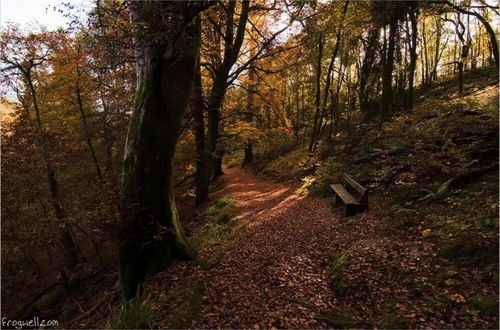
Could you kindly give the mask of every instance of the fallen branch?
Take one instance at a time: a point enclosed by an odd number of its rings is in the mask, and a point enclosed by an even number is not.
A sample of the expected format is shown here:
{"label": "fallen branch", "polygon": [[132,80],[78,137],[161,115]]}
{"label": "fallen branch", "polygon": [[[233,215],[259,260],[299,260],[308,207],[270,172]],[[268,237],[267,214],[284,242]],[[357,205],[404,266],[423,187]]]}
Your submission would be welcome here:
{"label": "fallen branch", "polygon": [[92,314],[103,304],[111,297],[112,298],[116,295],[116,291],[112,293],[108,293],[103,296],[98,302],[96,302],[92,308],[81,314],[77,317],[69,321],[68,324],[74,324],[82,320],[88,316]]}

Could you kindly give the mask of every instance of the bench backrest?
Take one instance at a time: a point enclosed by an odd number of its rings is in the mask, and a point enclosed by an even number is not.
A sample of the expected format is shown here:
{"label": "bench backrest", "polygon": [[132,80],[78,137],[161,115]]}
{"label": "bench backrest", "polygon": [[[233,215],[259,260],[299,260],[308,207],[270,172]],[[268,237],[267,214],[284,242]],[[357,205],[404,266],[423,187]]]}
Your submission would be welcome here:
{"label": "bench backrest", "polygon": [[368,189],[362,186],[351,177],[347,174],[343,174],[342,180],[343,178],[344,185],[347,189],[358,194],[359,195],[359,199],[361,203],[367,202],[367,199]]}

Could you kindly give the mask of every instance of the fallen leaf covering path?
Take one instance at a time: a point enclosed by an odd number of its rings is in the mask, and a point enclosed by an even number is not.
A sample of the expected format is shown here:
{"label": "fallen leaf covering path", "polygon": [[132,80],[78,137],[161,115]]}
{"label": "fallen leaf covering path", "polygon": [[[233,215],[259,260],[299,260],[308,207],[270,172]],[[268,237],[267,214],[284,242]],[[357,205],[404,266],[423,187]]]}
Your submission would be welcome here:
{"label": "fallen leaf covering path", "polygon": [[[373,328],[498,328],[498,286],[494,271],[464,264],[446,258],[439,252],[444,240],[435,234],[425,238],[418,226],[407,228],[395,225],[394,221],[383,215],[387,204],[388,193],[380,190],[370,192],[370,210],[355,217],[341,220],[332,206],[332,198],[319,198],[308,195],[300,185],[272,182],[240,169],[225,169],[225,174],[220,179],[223,187],[211,194],[212,203],[227,195],[236,199],[236,213],[231,220],[235,224],[243,224],[243,230],[236,233],[225,233],[226,237],[200,248],[197,259],[189,262],[177,262],[150,280],[146,289],[146,300],[155,306],[160,328]],[[195,231],[190,236],[195,241],[203,235]],[[488,239],[494,245],[498,237]]]}
{"label": "fallen leaf covering path", "polygon": [[[276,183],[261,179],[241,169],[225,169],[225,174],[221,179],[225,181],[225,187],[213,195],[214,199],[231,194],[237,201],[237,212],[235,217],[245,222],[245,230],[233,243],[233,247],[226,252],[216,266],[206,271],[198,267],[191,268],[185,263],[178,263],[157,277],[155,287],[169,282],[169,287],[174,287],[177,281],[184,280],[188,277],[198,276],[207,279],[200,316],[192,326],[206,328],[297,328],[326,327],[323,323],[315,318],[320,309],[332,309],[334,305],[334,298],[328,287],[327,267],[328,243],[335,239],[334,225],[340,220],[333,213],[328,199],[322,199],[301,195],[298,186]],[[304,307],[300,302],[311,304],[316,308]],[[200,251],[201,256],[208,251]]]}
{"label": "fallen leaf covering path", "polygon": [[308,302],[322,308],[332,308],[332,294],[328,287],[328,280],[325,264],[328,252],[326,248],[335,237],[333,225],[338,219],[331,213],[331,207],[326,199],[311,198],[299,194],[297,187],[257,179],[249,173],[239,169],[227,169],[225,179],[228,183],[220,194],[233,196],[237,202],[238,211],[237,216],[243,218],[247,225],[246,230],[234,245],[235,247],[223,258],[212,274],[212,279],[207,287],[206,304],[202,311],[198,326],[213,327],[246,328],[250,327],[303,328],[320,326],[314,316],[318,313],[296,303],[292,300]]}

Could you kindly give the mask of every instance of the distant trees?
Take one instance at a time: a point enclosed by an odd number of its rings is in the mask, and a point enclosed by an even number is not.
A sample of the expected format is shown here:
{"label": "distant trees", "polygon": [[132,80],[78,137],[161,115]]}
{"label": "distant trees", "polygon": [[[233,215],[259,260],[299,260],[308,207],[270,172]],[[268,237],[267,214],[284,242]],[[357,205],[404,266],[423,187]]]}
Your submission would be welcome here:
{"label": "distant trees", "polygon": [[[218,144],[221,131],[222,109],[227,90],[231,87],[242,73],[250,69],[252,65],[261,58],[272,56],[274,43],[279,35],[285,31],[292,23],[300,8],[294,10],[289,13],[290,19],[283,27],[273,32],[267,31],[268,27],[264,23],[256,24],[257,17],[264,17],[274,11],[280,14],[283,10],[277,1],[268,5],[244,0],[236,1],[221,2],[206,12],[203,18],[205,39],[203,49],[207,51],[202,56],[202,62],[209,75],[206,100],[207,118],[205,148],[202,154],[197,156],[201,161],[196,169],[196,176],[195,203],[199,204],[207,198],[210,181],[214,176],[222,173],[221,167],[223,150],[218,149]],[[253,34],[248,33],[249,26],[252,26]],[[275,53],[282,51],[277,49]],[[201,129],[197,132],[201,135]],[[245,38],[250,39],[245,42]]]}
{"label": "distant trees", "polygon": [[[208,116],[207,133],[204,153],[198,156],[201,160],[200,166],[196,169],[197,173],[196,184],[196,203],[199,204],[207,198],[209,185],[211,179],[216,169],[218,155],[217,152],[217,142],[219,137],[219,133],[223,100],[229,82],[228,81],[231,69],[236,62],[238,58],[244,39],[249,12],[250,2],[246,0],[241,2],[241,9],[238,19],[236,9],[237,1],[229,1],[225,10],[225,23],[223,27],[219,25],[220,23],[213,19],[211,21],[216,34],[215,40],[223,40],[224,47],[222,51],[222,57],[219,58],[220,52],[216,53],[211,63],[211,71],[213,75],[213,82],[209,92],[207,102]],[[215,13],[221,15],[214,6]]]}
{"label": "distant trees", "polygon": [[74,266],[84,260],[75,237],[73,229],[70,223],[62,200],[59,181],[57,177],[51,155],[53,142],[44,122],[43,106],[40,101],[40,93],[37,87],[44,82],[39,81],[47,74],[47,63],[50,58],[50,50],[47,45],[52,37],[50,34],[32,35],[24,35],[18,30],[14,29],[2,35],[4,46],[0,59],[6,64],[2,71],[6,81],[17,94],[22,110],[22,115],[33,131],[30,137],[43,161],[43,165],[46,170],[47,182],[50,189],[51,202],[55,218],[58,220],[59,238],[67,258],[67,265]]}
{"label": "distant trees", "polygon": [[[2,274],[9,283],[9,295],[25,294],[20,288],[33,276],[42,283],[49,284],[57,278],[64,280],[84,277],[89,265],[81,265],[88,261],[94,267],[116,250],[116,243],[112,240],[118,205],[118,183],[125,126],[128,121],[134,83],[130,64],[111,65],[109,59],[103,51],[102,44],[82,27],[74,34],[61,30],[54,31],[38,30],[26,32],[13,25],[7,25],[2,31],[3,44],[1,58],[2,94],[14,110],[12,118],[2,123],[2,169],[5,169],[2,182],[3,207],[2,213],[5,255]],[[46,287],[25,287],[35,295]],[[21,264],[29,271],[19,270]],[[36,274],[30,273],[34,267]]]}

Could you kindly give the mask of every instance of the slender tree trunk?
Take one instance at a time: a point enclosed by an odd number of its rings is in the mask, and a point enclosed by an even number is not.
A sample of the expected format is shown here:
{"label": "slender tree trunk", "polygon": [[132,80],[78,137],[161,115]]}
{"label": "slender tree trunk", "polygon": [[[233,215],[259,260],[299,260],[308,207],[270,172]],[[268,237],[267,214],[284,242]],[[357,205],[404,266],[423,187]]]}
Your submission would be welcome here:
{"label": "slender tree trunk", "polygon": [[429,85],[430,83],[429,70],[429,64],[428,49],[427,44],[428,46],[426,32],[425,18],[422,22],[422,33],[424,60],[425,60],[423,64],[424,74],[424,78],[423,80],[425,85]]}
{"label": "slender tree trunk", "polygon": [[[298,79],[297,79],[295,87],[295,112],[296,110],[295,117],[295,121],[294,130],[295,136],[298,140],[299,135],[300,121],[300,113],[299,94],[299,84]],[[297,71],[296,74],[298,74]]]}
{"label": "slender tree trunk", "polygon": [[368,34],[367,43],[365,49],[365,55],[362,63],[360,68],[359,87],[359,97],[360,111],[364,113],[368,113],[370,109],[369,108],[369,96],[372,89],[369,83],[375,60],[376,51],[377,47],[377,43],[380,36],[380,28],[375,27],[370,30]]}
{"label": "slender tree trunk", "polygon": [[320,100],[321,96],[321,64],[323,52],[323,35],[324,34],[320,33],[318,39],[318,52],[316,68],[316,89],[315,108],[315,112],[313,126],[310,137],[308,152],[311,153],[313,152],[315,144],[315,140],[318,128],[319,117],[321,108]]}
{"label": "slender tree trunk", "polygon": [[433,81],[437,81],[437,70],[440,58],[440,50],[442,31],[442,24],[439,18],[436,24],[436,30],[435,47],[434,60],[432,72],[431,71],[430,78],[431,82]]}
{"label": "slender tree trunk", "polygon": [[[120,267],[120,279],[123,296],[127,301],[135,297],[147,275],[157,272],[166,266],[175,258],[189,258],[195,253],[183,232],[174,200],[172,171],[175,148],[183,114],[187,106],[195,77],[200,35],[200,23],[198,18],[193,20],[200,10],[197,4],[185,4],[177,7],[168,2],[135,2],[130,6],[131,16],[135,23],[145,27],[140,39],[136,39],[137,68],[138,86],[133,114],[126,141],[123,174],[123,192],[121,212]],[[164,13],[166,17],[152,13]]]}
{"label": "slender tree trunk", "polygon": [[[331,55],[329,64],[326,75],[326,81],[323,96],[323,101],[321,106],[322,108],[322,113],[319,119],[318,127],[321,128],[323,119],[327,110],[327,106],[328,98],[330,94],[329,92],[331,83],[333,77],[332,75],[335,62],[342,39],[341,40],[343,28],[342,24],[348,9],[349,1],[346,1],[344,5],[340,22],[337,31],[335,41],[335,45]],[[318,139],[322,135],[323,129],[320,129],[318,133]]]}
{"label": "slender tree trunk", "polygon": [[[28,89],[31,95],[36,117],[36,129],[39,137],[37,142],[47,171],[47,176],[51,194],[51,198],[55,216],[58,221],[59,237],[62,247],[67,259],[67,264],[72,267],[79,263],[83,262],[83,257],[67,218],[62,202],[59,184],[52,163],[49,158],[47,149],[49,142],[41,120],[41,113],[38,101],[36,90],[33,83],[30,68],[30,70],[24,72],[28,87]],[[28,108],[24,108],[29,119],[30,117]]]}
{"label": "slender tree trunk", "polygon": [[382,94],[381,115],[386,118],[392,114],[393,101],[392,82],[392,77],[394,65],[394,60],[395,44],[398,22],[396,18],[392,18],[390,23],[390,27],[386,57],[383,68],[382,85]]}
{"label": "slender tree trunk", "polygon": [[230,71],[237,59],[242,45],[246,29],[246,25],[248,18],[250,1],[242,1],[241,11],[237,26],[236,35],[234,32],[234,17],[236,6],[236,1],[231,1],[228,5],[226,12],[227,17],[226,22],[226,28],[224,42],[225,45],[223,59],[216,71],[212,88],[208,100],[208,116],[206,145],[206,156],[200,165],[206,168],[202,170],[205,175],[198,183],[197,191],[201,194],[197,198],[200,202],[208,197],[209,184],[213,174],[222,174],[221,159],[223,152],[217,149],[217,143],[219,136],[219,129],[221,118],[221,109],[227,86]]}
{"label": "slender tree trunk", "polygon": [[89,130],[88,125],[86,114],[84,109],[83,102],[81,95],[80,84],[80,70],[77,66],[77,82],[75,90],[76,95],[77,99],[78,110],[81,118],[84,133],[84,137],[96,170],[96,174],[99,182],[103,182],[102,172],[96,154],[95,149],[93,145]]}
{"label": "slender tree trunk", "polygon": [[413,110],[414,94],[414,78],[416,66],[417,58],[417,51],[418,29],[418,9],[416,8],[416,4],[412,4],[409,10],[409,14],[411,25],[411,38],[409,50],[410,52],[410,58],[408,78],[409,83],[408,102],[408,108]]}
{"label": "slender tree trunk", "polygon": [[460,58],[458,62],[459,80],[459,94],[463,94],[463,77],[464,67],[465,61],[467,57],[471,42],[470,38],[465,38],[464,36],[466,31],[465,27],[460,18],[460,13],[457,13],[457,22],[454,22],[456,30],[456,34],[461,42],[461,47]]}
{"label": "slender tree trunk", "polygon": [[104,98],[102,91],[100,92],[100,98],[103,109],[101,116],[103,131],[103,138],[105,143],[106,155],[106,165],[105,169],[108,174],[113,168],[113,156],[112,145],[113,145],[110,128],[108,123],[109,113],[109,108]]}
{"label": "slender tree trunk", "polygon": [[192,107],[194,122],[194,127],[196,151],[196,162],[195,185],[195,204],[198,205],[208,196],[203,195],[204,191],[201,188],[204,182],[204,178],[210,174],[204,172],[209,168],[203,166],[204,158],[208,157],[205,147],[205,133],[204,110],[204,105],[202,85],[201,74],[201,68],[198,60],[197,68],[195,78],[195,85],[193,91],[193,98]]}
{"label": "slender tree trunk", "polygon": [[348,55],[346,50],[340,63],[337,84],[334,97],[333,95],[332,103],[333,113],[334,132],[335,136],[339,131],[339,125],[341,116],[340,99],[340,92],[343,82],[343,77],[344,73],[347,68]]}
{"label": "slender tree trunk", "polygon": [[[249,83],[247,91],[247,101],[246,108],[245,121],[252,124],[254,113],[254,99],[255,95],[256,83],[256,73],[253,65],[248,68],[248,81]],[[254,158],[253,155],[253,151],[252,140],[249,138],[246,143],[244,151],[244,158],[241,166],[243,167],[250,163],[252,163]],[[255,57],[255,49],[253,46],[250,51],[250,57]],[[253,29],[251,29],[250,34],[254,33]],[[285,93],[286,95],[286,88]]]}
{"label": "slender tree trunk", "polygon": [[492,50],[492,54],[494,58],[494,61],[497,71],[499,70],[500,56],[498,43],[497,38],[495,32],[488,21],[482,16],[478,13],[474,11],[469,11],[455,5],[448,1],[444,1],[449,5],[452,6],[455,10],[461,13],[474,16],[482,23],[486,30],[489,36]]}

